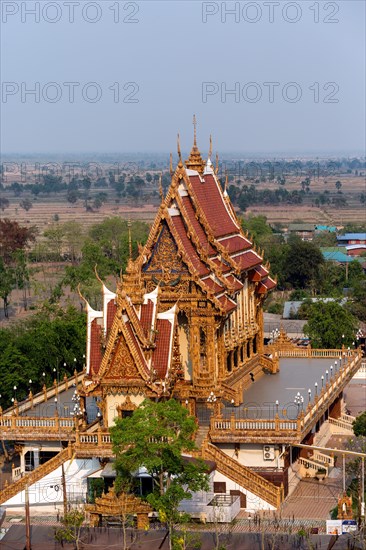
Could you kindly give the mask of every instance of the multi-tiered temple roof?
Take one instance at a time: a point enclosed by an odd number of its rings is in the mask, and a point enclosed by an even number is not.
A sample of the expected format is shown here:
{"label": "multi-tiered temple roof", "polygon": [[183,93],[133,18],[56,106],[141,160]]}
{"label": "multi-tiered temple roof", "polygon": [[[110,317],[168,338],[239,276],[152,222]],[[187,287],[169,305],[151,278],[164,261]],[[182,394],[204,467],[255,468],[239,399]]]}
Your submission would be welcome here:
{"label": "multi-tiered temple roof", "polygon": [[[88,339],[87,370],[92,387],[96,388],[101,381],[113,383],[120,379],[137,381],[156,390],[156,380],[163,380],[174,371],[176,379],[179,368],[179,349],[177,333],[177,316],[183,309],[188,316],[198,308],[209,310],[212,318],[223,321],[240,307],[238,297],[244,286],[257,296],[257,303],[261,302],[263,294],[275,287],[275,281],[270,277],[268,265],[263,265],[263,255],[252,243],[242,229],[226,190],[221,185],[211,161],[212,145],[207,160],[203,160],[197,146],[195,130],[194,143],[188,159],[184,165],[178,145],[179,160],[166,197],[162,196],[160,207],[146,243],[135,262],[131,258],[116,295],[104,288],[103,311],[96,312],[88,306]],[[256,323],[248,317],[248,326]],[[255,317],[255,306],[250,310]]]}

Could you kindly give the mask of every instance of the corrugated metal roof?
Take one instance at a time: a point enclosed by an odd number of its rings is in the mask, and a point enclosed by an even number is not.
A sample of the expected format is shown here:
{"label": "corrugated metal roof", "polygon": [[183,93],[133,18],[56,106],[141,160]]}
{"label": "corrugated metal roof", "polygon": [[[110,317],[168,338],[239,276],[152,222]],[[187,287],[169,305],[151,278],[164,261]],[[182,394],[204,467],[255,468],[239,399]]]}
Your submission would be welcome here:
{"label": "corrugated metal roof", "polygon": [[366,240],[366,233],[347,233],[344,235],[339,235],[337,236],[337,240]]}

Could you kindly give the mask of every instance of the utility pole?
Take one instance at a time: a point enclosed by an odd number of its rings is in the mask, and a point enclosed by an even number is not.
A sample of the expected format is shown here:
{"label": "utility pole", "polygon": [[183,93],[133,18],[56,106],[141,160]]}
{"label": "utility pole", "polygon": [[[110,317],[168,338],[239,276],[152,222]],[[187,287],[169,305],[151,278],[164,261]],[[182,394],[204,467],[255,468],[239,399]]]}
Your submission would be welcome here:
{"label": "utility pole", "polygon": [[67,511],[67,501],[66,484],[64,467],[64,463],[63,462],[61,466],[62,472],[62,484],[63,498],[63,502],[64,518],[66,517]]}
{"label": "utility pole", "polygon": [[27,482],[25,489],[25,525],[26,543],[25,550],[31,550],[31,541],[30,522],[30,517],[29,496],[28,484]]}

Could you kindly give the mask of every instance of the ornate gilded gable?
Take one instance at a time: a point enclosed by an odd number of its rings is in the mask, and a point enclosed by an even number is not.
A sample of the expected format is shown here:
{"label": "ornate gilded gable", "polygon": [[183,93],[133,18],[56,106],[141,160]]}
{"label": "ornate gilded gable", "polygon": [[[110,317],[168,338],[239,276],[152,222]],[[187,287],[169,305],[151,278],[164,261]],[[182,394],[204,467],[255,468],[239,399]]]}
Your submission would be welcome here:
{"label": "ornate gilded gable", "polygon": [[142,377],[136,365],[136,363],[128,347],[123,335],[121,335],[117,344],[115,353],[109,367],[104,375],[104,381],[114,380],[113,381],[125,379],[141,379]]}
{"label": "ornate gilded gable", "polygon": [[160,282],[167,284],[177,279],[177,275],[187,274],[188,270],[178,254],[178,248],[173,237],[166,224],[163,222],[157,241],[153,247],[152,254],[147,264],[143,269],[144,273],[156,274],[156,284]]}

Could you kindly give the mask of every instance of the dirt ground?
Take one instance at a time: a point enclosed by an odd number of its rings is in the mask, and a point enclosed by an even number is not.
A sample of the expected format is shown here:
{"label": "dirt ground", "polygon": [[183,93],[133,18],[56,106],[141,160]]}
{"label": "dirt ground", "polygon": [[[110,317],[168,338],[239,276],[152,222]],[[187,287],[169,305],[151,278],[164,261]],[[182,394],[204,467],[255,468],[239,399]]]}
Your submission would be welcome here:
{"label": "dirt ground", "polygon": [[[229,550],[260,550],[264,548],[280,548],[284,550],[314,548],[321,550],[328,549],[331,537],[324,535],[312,535],[309,540],[301,539],[296,535],[290,535],[279,533],[268,534],[264,533],[229,532],[228,534],[220,537],[220,547]],[[92,529],[81,548],[97,548],[101,550],[115,548],[122,548],[122,538],[120,529],[110,528]],[[130,536],[128,541],[130,550],[144,549],[149,550],[167,550],[169,546],[165,531],[151,530],[147,532],[139,532],[137,540],[131,543]],[[41,550],[62,549],[61,544],[56,542],[54,538],[54,527],[38,526],[32,526],[31,536],[32,550]],[[0,543],[1,550],[23,550],[25,546],[25,525],[13,525],[9,531]],[[216,547],[214,540],[215,533],[201,532],[196,534],[202,541],[201,550],[211,550]],[[332,550],[341,550],[347,548],[347,536],[341,536],[335,543]],[[64,550],[72,550],[75,545],[63,543]],[[313,546],[307,545],[312,542]]]}

